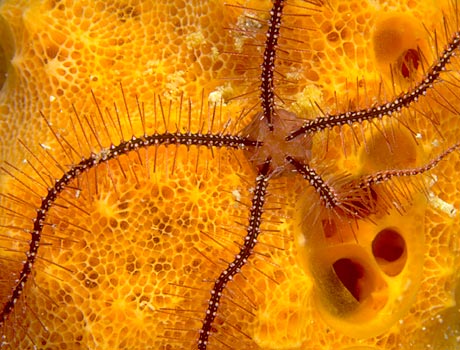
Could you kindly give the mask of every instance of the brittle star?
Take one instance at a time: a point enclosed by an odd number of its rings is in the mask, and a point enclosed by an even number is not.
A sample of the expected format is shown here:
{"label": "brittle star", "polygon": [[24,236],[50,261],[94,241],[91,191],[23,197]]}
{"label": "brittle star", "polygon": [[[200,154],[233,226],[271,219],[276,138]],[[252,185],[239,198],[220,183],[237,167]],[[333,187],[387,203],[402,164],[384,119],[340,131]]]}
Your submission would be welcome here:
{"label": "brittle star", "polygon": [[[29,281],[43,244],[43,230],[48,223],[49,213],[63,193],[88,172],[112,161],[117,161],[121,156],[135,153],[142,149],[172,146],[203,147],[213,149],[226,148],[244,152],[256,175],[245,236],[235,257],[215,278],[202,320],[202,326],[197,335],[197,347],[201,350],[207,349],[212,338],[221,300],[229,284],[241,271],[252,257],[259,238],[269,184],[272,179],[298,174],[306,180],[306,185],[314,189],[322,211],[328,220],[350,225],[361,220],[373,220],[373,215],[384,213],[396,208],[404,214],[403,200],[407,200],[415,189],[410,186],[402,188],[393,183],[394,179],[417,178],[433,169],[441,161],[459,148],[459,144],[455,143],[423,165],[408,168],[380,170],[354,178],[345,176],[329,180],[311,165],[313,135],[325,131],[357,126],[363,128],[366,123],[388,137],[376,124],[384,120],[395,120],[406,126],[400,115],[420,100],[437,84],[443,84],[442,77],[460,44],[460,32],[455,31],[445,47],[426,71],[424,77],[411,88],[386,102],[362,109],[350,110],[343,113],[321,115],[308,120],[280,106],[276,96],[276,65],[279,60],[279,40],[284,24],[285,8],[290,4],[285,0],[274,0],[269,15],[260,72],[260,103],[250,122],[237,133],[222,132],[182,131],[178,128],[175,132],[151,132],[141,107],[139,112],[143,128],[142,135],[132,135],[129,139],[124,137],[119,115],[103,123],[117,125],[122,141],[105,148],[100,139],[99,132],[106,133],[107,139],[112,139],[109,131],[96,131],[92,122],[74,111],[79,125],[87,124],[88,132],[97,142],[99,150],[75,163],[75,157],[81,157],[78,147],[57,132],[46,116],[42,116],[71,165],[66,169],[62,163],[56,162],[62,169],[62,176],[51,183],[33,167],[33,182],[40,187],[47,187],[47,193],[41,200],[31,227],[29,248],[16,284],[0,315],[0,328],[9,320]],[[6,166],[2,169],[24,187],[35,193],[20,177],[32,177],[15,166]],[[356,286],[347,286],[348,291],[359,301],[360,296]],[[41,160],[30,151],[30,157],[45,168]],[[22,201],[11,194],[9,200]],[[323,5],[310,1],[306,2],[312,6]],[[125,169],[120,163],[119,168],[123,174]],[[106,118],[101,111],[98,118]],[[91,142],[86,140],[90,149]]]}

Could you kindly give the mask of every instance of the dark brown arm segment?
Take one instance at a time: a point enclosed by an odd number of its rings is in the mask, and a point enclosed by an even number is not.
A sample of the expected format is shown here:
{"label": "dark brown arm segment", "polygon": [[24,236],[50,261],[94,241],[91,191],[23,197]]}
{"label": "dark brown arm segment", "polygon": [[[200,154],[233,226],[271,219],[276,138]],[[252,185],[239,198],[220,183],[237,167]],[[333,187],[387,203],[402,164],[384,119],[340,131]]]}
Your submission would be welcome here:
{"label": "dark brown arm segment", "polygon": [[266,35],[265,48],[263,57],[263,61],[261,65],[261,81],[260,90],[261,92],[260,97],[263,114],[263,118],[266,118],[270,130],[273,130],[273,115],[275,111],[274,74],[275,68],[276,51],[280,32],[282,12],[285,0],[275,0],[272,8],[270,12],[269,26]]}
{"label": "dark brown arm segment", "polygon": [[221,273],[214,283],[206,312],[200,332],[198,343],[198,350],[206,350],[213,323],[217,315],[220,300],[227,283],[233,279],[233,278],[247,262],[257,242],[257,238],[259,235],[264,203],[268,184],[270,164],[269,158],[262,167],[257,177],[249,217],[249,222],[246,236],[239,252],[231,263]]}

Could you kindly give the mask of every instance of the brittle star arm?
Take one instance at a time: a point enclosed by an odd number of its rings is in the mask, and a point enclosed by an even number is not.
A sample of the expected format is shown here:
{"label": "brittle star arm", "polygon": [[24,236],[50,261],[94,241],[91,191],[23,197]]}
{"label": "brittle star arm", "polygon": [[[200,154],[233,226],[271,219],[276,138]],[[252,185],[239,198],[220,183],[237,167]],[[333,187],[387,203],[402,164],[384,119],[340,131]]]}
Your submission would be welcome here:
{"label": "brittle star arm", "polygon": [[319,195],[323,203],[326,208],[330,209],[334,208],[338,206],[340,202],[337,194],[334,188],[328,184],[326,182],[315,170],[308,165],[301,162],[297,160],[290,156],[286,156],[286,161],[295,167],[296,171],[306,179],[309,183],[316,191]]}
{"label": "brittle star arm", "polygon": [[[460,149],[460,143],[456,143],[434,158],[422,166],[406,169],[396,169],[384,170],[362,176],[355,180],[350,181],[337,188],[329,184],[312,168],[306,164],[302,163],[290,156],[286,156],[286,161],[293,165],[298,173],[303,176],[316,191],[319,195],[323,204],[326,209],[336,209],[339,207],[356,217],[363,217],[365,213],[370,214],[369,210],[374,206],[368,201],[372,199],[372,192],[365,193],[366,197],[361,192],[364,190],[371,191],[373,186],[387,183],[394,178],[401,177],[408,177],[420,175],[433,169],[441,161],[451,153]],[[360,199],[371,206],[367,210],[357,203]]]}
{"label": "brittle star arm", "polygon": [[[296,168],[297,173],[303,176],[316,191],[319,194],[321,202],[326,209],[331,210],[337,213],[338,208],[342,210],[342,214],[345,214],[350,217],[359,218],[367,217],[372,211],[373,203],[368,200],[372,198],[372,190],[369,183],[369,187],[360,187],[353,182],[348,182],[344,184],[352,185],[343,192],[343,182],[341,185],[336,182],[336,186],[327,182],[312,168],[310,166],[299,161],[288,155],[285,160]],[[362,189],[366,189],[365,197],[363,196]],[[342,179],[346,179],[345,175]]]}
{"label": "brittle star arm", "polygon": [[460,143],[457,143],[447,149],[435,158],[430,161],[423,166],[409,169],[405,169],[385,170],[361,177],[358,182],[358,186],[362,188],[383,183],[388,181],[395,177],[408,177],[422,174],[432,169],[442,160],[451,153],[459,149]]}
{"label": "brittle star arm", "polygon": [[261,65],[261,73],[260,98],[263,116],[267,121],[269,130],[273,130],[273,116],[275,112],[274,74],[275,70],[275,63],[279,34],[280,34],[281,18],[285,0],[275,0],[270,11],[270,18],[268,22],[268,28],[266,36],[265,46],[263,57],[263,61]]}
{"label": "brittle star arm", "polygon": [[270,163],[270,159],[267,159],[261,168],[256,179],[255,187],[249,215],[249,222],[246,236],[239,252],[225,270],[220,273],[219,277],[215,280],[214,285],[210,293],[211,294],[202,327],[199,334],[198,347],[199,350],[206,350],[213,323],[216,317],[222,293],[225,288],[227,283],[232,280],[235,275],[240,272],[241,268],[246,264],[256,245],[258,237],[260,233],[260,227],[267,189],[269,177]]}
{"label": "brittle star arm", "polygon": [[405,108],[407,108],[421,96],[424,96],[429,88],[438,80],[442,71],[446,70],[446,66],[450,61],[455,52],[460,47],[460,32],[456,32],[447,46],[441,54],[439,59],[430,68],[422,81],[414,88],[397,96],[393,101],[377,106],[356,111],[332,115],[328,115],[310,120],[306,122],[298,129],[293,131],[286,137],[286,141],[291,140],[303,134],[309,134],[327,129],[331,129],[336,126],[351,125],[355,123],[360,123],[377,118],[381,118],[386,115],[389,116]]}
{"label": "brittle star arm", "polygon": [[195,133],[189,132],[183,133],[178,132],[172,133],[155,134],[139,137],[134,136],[129,140],[121,142],[118,146],[113,145],[97,154],[92,154],[90,157],[84,158],[77,164],[72,165],[62,176],[60,179],[56,179],[53,187],[49,188],[46,195],[42,199],[41,204],[33,221],[33,227],[29,246],[23,266],[16,284],[12,290],[11,297],[4,305],[0,315],[0,328],[14,309],[15,304],[21,295],[32,271],[33,266],[36,260],[41,242],[42,232],[45,225],[48,213],[51,208],[58,197],[71,182],[76,179],[83,173],[121,155],[147,147],[173,144],[176,145],[216,147],[224,147],[236,149],[241,149],[246,147],[257,146],[258,142],[243,137],[227,134]]}

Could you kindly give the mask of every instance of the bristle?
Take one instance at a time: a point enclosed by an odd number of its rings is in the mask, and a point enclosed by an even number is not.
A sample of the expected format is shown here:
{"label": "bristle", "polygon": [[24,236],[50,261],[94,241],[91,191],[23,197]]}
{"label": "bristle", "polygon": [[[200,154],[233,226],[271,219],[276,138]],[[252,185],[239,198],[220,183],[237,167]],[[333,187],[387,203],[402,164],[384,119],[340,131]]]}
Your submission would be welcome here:
{"label": "bristle", "polygon": [[[92,150],[92,146],[88,138],[87,134],[85,130],[86,130],[83,126],[82,120],[77,110],[76,110],[74,105],[72,105],[73,111],[76,118],[78,122],[79,127],[82,134],[86,143],[86,145],[90,151]],[[71,118],[71,122],[74,129],[75,137],[77,140],[81,139],[79,138],[74,126],[73,120]],[[80,143],[78,140],[79,146],[81,149]]]}
{"label": "bristle", "polygon": [[46,117],[41,111],[40,113],[41,117],[42,117],[55,139],[58,143],[65,155],[70,163],[72,163],[72,158],[68,152],[66,150],[61,141],[61,139],[53,128],[51,124]]}

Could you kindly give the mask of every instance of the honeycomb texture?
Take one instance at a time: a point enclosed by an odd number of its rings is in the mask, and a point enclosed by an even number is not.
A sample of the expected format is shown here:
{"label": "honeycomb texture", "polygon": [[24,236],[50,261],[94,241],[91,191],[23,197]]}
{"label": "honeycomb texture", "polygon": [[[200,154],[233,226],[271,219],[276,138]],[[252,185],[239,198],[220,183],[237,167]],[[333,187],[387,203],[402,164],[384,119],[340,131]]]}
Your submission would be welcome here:
{"label": "honeycomb texture", "polygon": [[[0,172],[0,304],[7,302],[28,246],[29,235],[16,227],[28,229],[46,191],[25,161],[48,169],[40,174],[58,179],[66,166],[123,139],[149,131],[186,130],[237,131],[249,123],[253,107],[259,101],[256,94],[263,44],[270,1],[206,1],[72,1],[68,0],[4,1],[0,1],[0,163],[8,162],[31,176],[19,176],[27,188],[5,172]],[[194,349],[214,279],[235,256],[246,233],[246,222],[256,173],[241,152],[168,146],[126,154],[81,176],[61,194],[50,212],[34,274],[13,312],[1,330],[1,349]],[[416,182],[401,182],[401,188],[412,188],[413,199],[402,215],[395,211],[333,235],[318,201],[302,179],[293,176],[271,180],[260,240],[253,257],[228,286],[220,306],[209,348],[264,349],[457,349],[460,334],[458,257],[459,157],[455,152],[433,170],[431,181],[420,190]],[[289,1],[282,24],[303,30],[283,30],[279,47],[290,60],[280,61],[276,86],[284,108],[310,119],[320,114],[310,103],[314,99],[325,113],[360,108],[389,99],[423,76],[423,70],[437,55],[432,33],[438,32],[438,52],[446,42],[444,28],[455,31],[455,14],[443,24],[443,13],[453,13],[448,1],[397,1],[331,0],[327,6],[310,11],[307,3]],[[458,58],[453,58],[450,84],[436,87],[405,118],[415,122],[416,141],[395,124],[382,122],[381,129],[394,136],[392,143],[368,125],[314,136],[312,144],[312,164],[336,176],[346,171],[356,175],[387,168],[420,166],[459,139],[458,102]],[[56,141],[39,112],[76,149],[68,155]],[[392,247],[393,257],[381,250],[378,237]],[[43,155],[52,154],[36,161],[31,154]],[[74,110],[84,125],[78,125]],[[354,139],[363,132],[359,145]],[[310,16],[293,16],[296,11]],[[30,153],[18,141],[25,143]]]}

